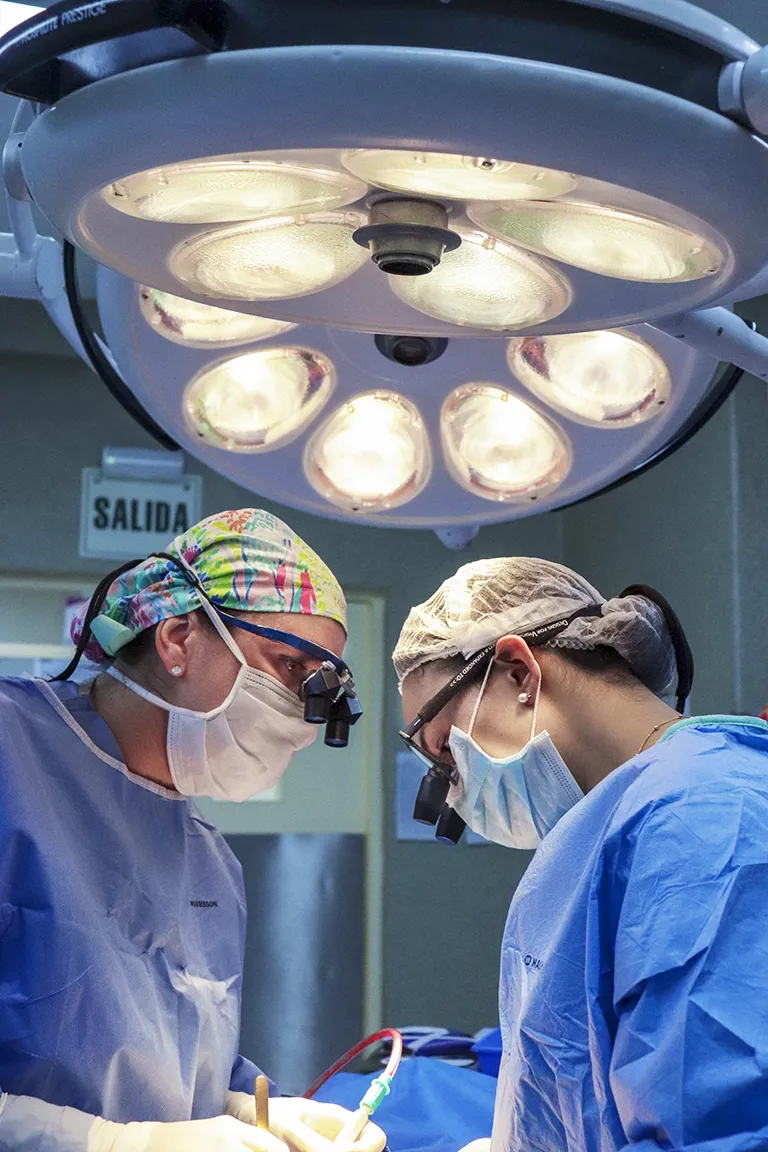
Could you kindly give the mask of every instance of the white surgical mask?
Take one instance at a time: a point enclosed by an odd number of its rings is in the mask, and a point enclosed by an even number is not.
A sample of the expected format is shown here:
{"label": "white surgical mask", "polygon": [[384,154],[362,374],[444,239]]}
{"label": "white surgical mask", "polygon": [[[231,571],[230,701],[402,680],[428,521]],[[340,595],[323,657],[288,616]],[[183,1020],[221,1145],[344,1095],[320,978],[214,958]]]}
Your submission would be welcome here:
{"label": "white surgical mask", "polygon": [[273,787],[284,773],[295,753],[311,744],[317,735],[317,727],[304,721],[303,705],[297,696],[273,677],[249,667],[241,651],[213,609],[202,599],[202,605],[220,636],[236,657],[240,666],[231,691],[221,705],[208,712],[200,712],[173,705],[149,692],[112,666],[107,672],[138,695],[169,713],[166,743],[168,763],[174,785],[178,792],[187,796],[203,796],[232,801],[244,801]]}
{"label": "white surgical mask", "polygon": [[472,739],[472,731],[493,662],[492,658],[488,668],[466,733],[454,726],[449,736],[449,746],[461,781],[451,789],[447,800],[471,829],[486,839],[505,846],[517,848],[535,848],[561,817],[583,797],[583,793],[569,771],[546,730],[535,736],[540,690],[540,680],[534,706],[530,739],[520,752],[505,758],[493,759]]}

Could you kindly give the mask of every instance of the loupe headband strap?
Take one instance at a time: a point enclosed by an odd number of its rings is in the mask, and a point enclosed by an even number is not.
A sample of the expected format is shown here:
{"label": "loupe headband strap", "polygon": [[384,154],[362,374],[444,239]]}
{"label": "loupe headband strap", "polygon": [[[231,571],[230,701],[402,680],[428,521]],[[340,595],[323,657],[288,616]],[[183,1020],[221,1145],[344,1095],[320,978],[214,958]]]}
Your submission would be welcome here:
{"label": "loupe headband strap", "polygon": [[261,626],[232,615],[217,606],[213,605],[216,611],[222,619],[233,626],[238,627],[267,639],[286,644],[294,648],[318,659],[325,663],[331,664],[342,680],[350,675],[350,670],[343,660],[327,649],[293,633],[265,626]]}
{"label": "loupe headband strap", "polygon": [[265,626],[258,625],[231,614],[209,599],[199,577],[192,567],[182,559],[164,552],[154,554],[161,558],[170,561],[182,572],[185,578],[196,590],[201,598],[214,609],[219,618],[229,624],[270,640],[286,644],[324,662],[330,663],[343,681],[352,674],[345,662],[328,649],[293,633]]}
{"label": "loupe headband strap", "polygon": [[[428,700],[414,719],[404,730],[404,735],[413,736],[427,723],[435,717],[465,684],[469,683],[479,676],[494,653],[498,641],[494,641],[486,646],[470,657],[459,672],[434,696]],[[574,621],[581,618],[599,616],[603,613],[600,605],[591,604],[565,616],[561,615],[536,627],[520,631],[518,635],[531,647],[544,645],[561,633]]]}

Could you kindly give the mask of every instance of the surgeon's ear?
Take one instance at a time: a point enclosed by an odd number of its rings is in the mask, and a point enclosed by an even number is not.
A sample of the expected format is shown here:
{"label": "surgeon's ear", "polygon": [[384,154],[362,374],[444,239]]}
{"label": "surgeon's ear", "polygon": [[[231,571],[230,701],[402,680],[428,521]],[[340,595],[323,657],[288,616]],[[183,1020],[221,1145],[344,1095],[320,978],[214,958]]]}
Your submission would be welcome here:
{"label": "surgeon's ear", "polygon": [[200,641],[200,613],[194,612],[165,619],[158,624],[155,633],[155,645],[158,656],[166,672],[178,677],[186,672],[194,646]]}
{"label": "surgeon's ear", "polygon": [[531,700],[535,697],[541,677],[541,670],[528,644],[517,635],[506,635],[497,642],[495,653],[495,662],[506,673],[518,693],[530,693]]}

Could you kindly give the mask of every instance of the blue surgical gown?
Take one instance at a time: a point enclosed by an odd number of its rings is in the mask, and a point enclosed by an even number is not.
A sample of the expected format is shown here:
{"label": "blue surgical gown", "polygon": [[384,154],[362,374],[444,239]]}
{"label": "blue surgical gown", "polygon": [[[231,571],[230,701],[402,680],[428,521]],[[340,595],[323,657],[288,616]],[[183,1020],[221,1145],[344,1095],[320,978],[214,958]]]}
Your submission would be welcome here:
{"label": "blue surgical gown", "polygon": [[768,724],[742,717],[706,717],[679,722],[661,742],[613,772],[572,809],[542,842],[512,902],[503,941],[500,1001],[504,1050],[494,1120],[494,1152],[559,1150],[605,1152],[627,1147],[712,1152],[768,1148]]}
{"label": "blue surgical gown", "polygon": [[74,685],[0,678],[0,1089],[122,1122],[133,1120],[179,1121],[222,1114],[227,1088],[251,1092],[258,1068],[238,1055],[241,979],[244,947],[245,901],[240,867],[227,845],[188,800],[127,772],[109,729]]}

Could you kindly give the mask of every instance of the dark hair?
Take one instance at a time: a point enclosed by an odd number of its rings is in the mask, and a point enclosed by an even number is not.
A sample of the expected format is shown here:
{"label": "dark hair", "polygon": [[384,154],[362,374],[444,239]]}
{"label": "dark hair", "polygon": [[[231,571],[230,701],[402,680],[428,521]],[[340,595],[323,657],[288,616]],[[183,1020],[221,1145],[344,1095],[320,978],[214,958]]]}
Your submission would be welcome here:
{"label": "dark hair", "polygon": [[156,652],[155,645],[155,639],[157,624],[153,624],[139,633],[126,645],[118,651],[115,658],[120,660],[132,668],[136,668],[153,658]]}
{"label": "dark hair", "polygon": [[591,675],[597,675],[617,685],[626,686],[639,685],[641,682],[627,661],[608,645],[600,645],[590,649],[567,648],[555,645],[547,645],[547,649],[555,652],[569,665],[581,672]]}

